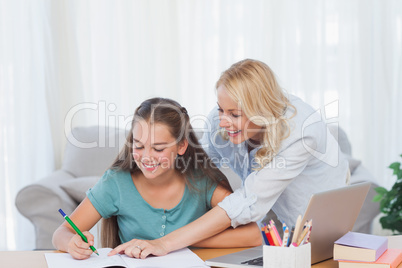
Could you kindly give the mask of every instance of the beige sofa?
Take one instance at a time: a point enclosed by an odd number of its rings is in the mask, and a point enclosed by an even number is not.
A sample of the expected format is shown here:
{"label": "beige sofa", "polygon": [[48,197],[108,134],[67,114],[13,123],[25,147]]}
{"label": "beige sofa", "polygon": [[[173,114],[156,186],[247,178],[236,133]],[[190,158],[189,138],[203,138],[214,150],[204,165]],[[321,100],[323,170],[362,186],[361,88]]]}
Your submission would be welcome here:
{"label": "beige sofa", "polygon": [[113,128],[109,128],[93,126],[91,127],[82,127],[74,128],[68,136],[61,169],[55,171],[46,177],[21,189],[16,196],[16,205],[20,213],[31,221],[34,226],[36,238],[36,249],[54,249],[51,241],[52,235],[55,230],[64,220],[57,210],[61,208],[66,214],[70,214],[85,197],[85,191],[93,186],[111,164],[116,157],[120,149],[124,144],[126,135],[125,131]]}
{"label": "beige sofa", "polygon": [[[65,220],[59,214],[58,209],[63,209],[65,213],[70,214],[84,197],[86,190],[93,186],[116,157],[125,140],[126,131],[116,129],[94,126],[75,128],[68,137],[61,169],[55,171],[47,177],[25,187],[18,192],[16,199],[16,205],[20,213],[30,220],[34,226],[36,238],[36,249],[54,249],[51,240],[54,230]],[[374,180],[368,171],[356,160],[351,157],[351,147],[344,132],[336,127],[330,127],[335,136],[339,136],[339,142],[342,150],[350,156],[350,163],[352,174],[351,179],[353,183],[360,181]],[[375,191],[371,189],[355,226],[356,231],[369,233],[372,219],[379,213],[378,204],[370,202]],[[228,176],[233,188],[239,187],[239,180],[234,173],[226,169],[222,170]]]}

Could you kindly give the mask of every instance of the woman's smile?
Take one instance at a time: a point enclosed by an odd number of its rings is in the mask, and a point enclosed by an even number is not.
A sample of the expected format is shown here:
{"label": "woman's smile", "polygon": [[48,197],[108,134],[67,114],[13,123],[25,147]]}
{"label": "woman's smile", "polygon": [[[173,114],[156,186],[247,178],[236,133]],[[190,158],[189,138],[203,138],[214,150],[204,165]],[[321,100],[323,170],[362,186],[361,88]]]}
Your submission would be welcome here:
{"label": "woman's smile", "polygon": [[226,130],[229,136],[231,137],[235,137],[239,135],[241,131],[241,130],[234,131]]}

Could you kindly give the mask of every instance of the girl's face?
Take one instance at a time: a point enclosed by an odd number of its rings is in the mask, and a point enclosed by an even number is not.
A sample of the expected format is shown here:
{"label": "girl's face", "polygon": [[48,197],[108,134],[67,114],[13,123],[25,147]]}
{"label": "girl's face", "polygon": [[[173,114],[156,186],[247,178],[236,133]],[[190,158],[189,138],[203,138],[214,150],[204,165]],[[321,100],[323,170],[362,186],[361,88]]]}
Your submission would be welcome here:
{"label": "girl's face", "polygon": [[217,88],[217,95],[219,110],[220,122],[219,126],[226,130],[230,140],[232,142],[235,144],[239,144],[247,140],[252,139],[260,142],[262,135],[262,127],[256,125],[252,122],[246,117],[241,109],[240,105],[233,100],[228,94],[226,88],[222,85]]}
{"label": "girl's face", "polygon": [[133,157],[135,162],[146,178],[151,179],[156,178],[162,175],[167,175],[166,172],[175,172],[175,160],[178,154],[180,155],[184,154],[187,148],[188,144],[186,140],[179,144],[177,142],[175,138],[171,135],[167,126],[159,123],[151,124],[144,120],[139,120],[134,124],[133,131]]}

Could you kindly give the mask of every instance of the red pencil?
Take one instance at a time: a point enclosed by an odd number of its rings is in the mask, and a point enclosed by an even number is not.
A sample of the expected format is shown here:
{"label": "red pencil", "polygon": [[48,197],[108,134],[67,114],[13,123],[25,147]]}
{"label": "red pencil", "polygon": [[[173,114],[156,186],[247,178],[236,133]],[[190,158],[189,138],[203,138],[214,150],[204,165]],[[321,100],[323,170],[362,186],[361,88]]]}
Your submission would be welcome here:
{"label": "red pencil", "polygon": [[271,246],[275,246],[274,240],[273,239],[270,233],[269,226],[265,226],[265,234],[267,238],[269,243]]}

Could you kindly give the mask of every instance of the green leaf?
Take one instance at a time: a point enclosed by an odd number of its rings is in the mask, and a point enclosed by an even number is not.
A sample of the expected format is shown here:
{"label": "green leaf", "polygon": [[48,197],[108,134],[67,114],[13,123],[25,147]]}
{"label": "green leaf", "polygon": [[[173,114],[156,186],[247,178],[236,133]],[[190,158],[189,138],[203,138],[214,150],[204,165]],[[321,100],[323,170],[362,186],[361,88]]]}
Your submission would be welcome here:
{"label": "green leaf", "polygon": [[395,163],[391,163],[389,167],[391,169],[398,169],[399,170],[401,163],[399,162],[393,162]]}
{"label": "green leaf", "polygon": [[383,228],[385,229],[389,229],[393,231],[394,231],[400,228],[399,225],[401,225],[400,217],[396,215],[388,215],[381,218],[380,217],[380,222]]}
{"label": "green leaf", "polygon": [[[380,202],[380,211],[385,215],[379,219],[383,229],[388,229],[394,232],[398,232],[402,235],[402,174],[401,163],[397,162],[389,164],[389,168],[393,170],[393,175],[398,176],[394,184],[389,191],[383,187],[378,187],[374,190],[378,193],[373,198],[373,202]],[[402,154],[399,156],[402,157]]]}
{"label": "green leaf", "polygon": [[382,187],[377,187],[374,189],[378,194],[382,195],[386,194],[388,191],[386,188]]}
{"label": "green leaf", "polygon": [[381,200],[383,197],[383,195],[379,194],[377,194],[377,195],[373,197],[372,202],[377,202],[381,201]]}
{"label": "green leaf", "polygon": [[400,171],[400,167],[401,163],[397,162],[393,162],[395,163],[390,164],[389,168],[393,170],[393,174],[398,176]]}

